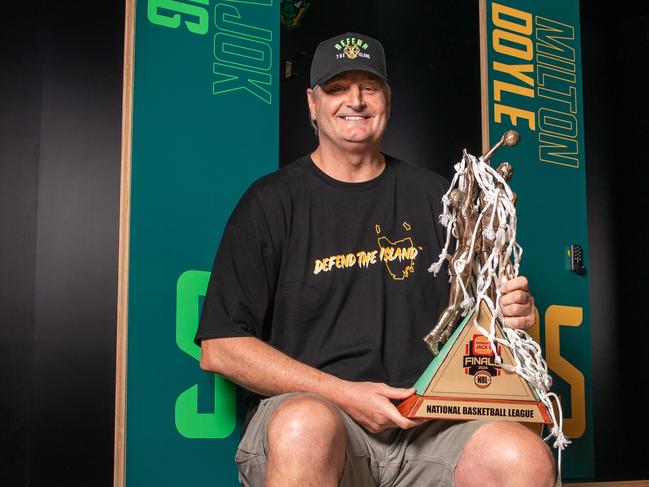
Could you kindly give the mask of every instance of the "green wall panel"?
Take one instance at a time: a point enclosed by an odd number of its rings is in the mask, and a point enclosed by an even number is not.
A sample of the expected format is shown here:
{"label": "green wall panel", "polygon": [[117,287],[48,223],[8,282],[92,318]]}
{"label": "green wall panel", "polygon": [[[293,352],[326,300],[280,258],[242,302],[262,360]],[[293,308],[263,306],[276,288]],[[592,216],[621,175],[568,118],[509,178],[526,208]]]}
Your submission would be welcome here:
{"label": "green wall panel", "polygon": [[[517,206],[519,220],[518,239],[524,250],[520,273],[528,276],[540,315],[541,343],[554,378],[553,391],[560,394],[564,415],[564,432],[575,439],[563,455],[563,478],[590,477],[594,475],[593,458],[591,355],[589,304],[585,160],[578,0],[560,1],[503,0],[498,2],[486,1],[486,23],[489,144],[495,144],[505,131],[513,128],[521,134],[521,141],[517,147],[501,149],[495,156],[495,165],[503,161],[511,162],[514,168],[512,187],[519,195]],[[569,271],[567,251],[571,244],[580,244],[584,250],[586,274],[579,275]]]}
{"label": "green wall panel", "polygon": [[220,377],[202,372],[198,366],[199,350],[192,341],[215,250],[232,208],[253,180],[278,168],[278,118],[279,0],[210,2],[206,1],[142,0],[136,4],[132,152],[126,447],[126,482],[128,486],[237,485],[233,456],[240,432],[236,423],[234,386]]}

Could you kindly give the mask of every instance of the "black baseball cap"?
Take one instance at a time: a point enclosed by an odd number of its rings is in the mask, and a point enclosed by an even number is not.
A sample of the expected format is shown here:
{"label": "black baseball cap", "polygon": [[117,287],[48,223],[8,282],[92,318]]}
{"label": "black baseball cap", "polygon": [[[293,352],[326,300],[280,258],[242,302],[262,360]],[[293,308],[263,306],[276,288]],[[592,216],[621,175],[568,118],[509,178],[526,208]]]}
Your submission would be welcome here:
{"label": "black baseball cap", "polygon": [[334,76],[343,72],[353,70],[360,70],[369,72],[387,81],[387,77],[384,48],[378,40],[361,34],[348,32],[331,38],[320,43],[315,52],[311,66],[310,81],[312,88],[325,82]]}

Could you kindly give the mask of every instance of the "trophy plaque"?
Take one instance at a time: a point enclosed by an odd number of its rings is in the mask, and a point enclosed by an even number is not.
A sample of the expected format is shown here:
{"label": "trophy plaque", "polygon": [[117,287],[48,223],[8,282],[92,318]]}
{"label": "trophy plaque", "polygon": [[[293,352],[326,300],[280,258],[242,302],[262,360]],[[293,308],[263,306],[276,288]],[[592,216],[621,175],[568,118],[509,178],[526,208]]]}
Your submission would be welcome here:
{"label": "trophy plaque", "polygon": [[[516,195],[508,185],[513,173],[511,165],[504,163],[494,169],[487,163],[499,147],[517,145],[520,136],[509,130],[487,154],[477,158],[464,151],[462,161],[455,165],[456,173],[449,189],[443,198],[444,211],[439,220],[447,229],[446,243],[438,261],[428,270],[437,274],[447,260],[450,285],[449,303],[424,341],[435,357],[415,384],[416,394],[399,404],[398,409],[405,417],[460,420],[484,419],[553,424],[551,436],[557,437],[557,443],[563,447],[568,443],[561,431],[561,413],[558,398],[549,391],[551,380],[539,346],[525,331],[502,327],[499,301],[501,284],[517,276],[522,250],[516,241]],[[551,400],[555,401],[558,409],[553,408]],[[448,253],[448,248],[454,248],[453,254]]]}

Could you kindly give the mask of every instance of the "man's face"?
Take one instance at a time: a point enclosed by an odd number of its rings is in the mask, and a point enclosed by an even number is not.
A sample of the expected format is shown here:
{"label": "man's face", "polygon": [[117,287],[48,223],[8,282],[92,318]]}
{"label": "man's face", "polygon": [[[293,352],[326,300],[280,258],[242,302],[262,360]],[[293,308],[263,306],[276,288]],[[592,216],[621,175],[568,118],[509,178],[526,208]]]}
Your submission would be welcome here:
{"label": "man's face", "polygon": [[322,85],[314,95],[313,90],[307,90],[307,95],[311,117],[316,121],[318,127],[320,141],[330,143],[344,150],[356,151],[379,143],[386,128],[389,115],[389,107],[381,80],[369,73],[361,71],[348,71],[334,77]]}

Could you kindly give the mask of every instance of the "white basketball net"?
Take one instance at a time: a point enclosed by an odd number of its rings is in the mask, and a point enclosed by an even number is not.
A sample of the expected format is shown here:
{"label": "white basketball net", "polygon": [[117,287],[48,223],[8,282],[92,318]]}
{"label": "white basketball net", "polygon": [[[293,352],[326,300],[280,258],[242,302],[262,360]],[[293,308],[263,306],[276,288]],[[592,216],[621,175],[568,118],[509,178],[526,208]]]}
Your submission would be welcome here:
{"label": "white basketball net", "polygon": [[[477,158],[464,151],[463,160],[455,165],[455,173],[449,189],[442,199],[444,212],[440,215],[440,223],[447,228],[445,245],[436,263],[432,264],[428,270],[437,275],[444,261],[449,259],[448,251],[452,236],[457,240],[456,217],[457,210],[450,205],[449,194],[455,189],[465,190],[467,169],[471,169],[481,190],[485,195],[483,208],[479,208],[480,200],[476,202],[479,215],[472,233],[470,255],[474,255],[476,242],[482,227],[484,237],[493,241],[493,249],[483,265],[477,257],[470,262],[456,261],[455,268],[457,276],[466,265],[473,265],[467,288],[458,278],[464,296],[462,302],[462,317],[466,315],[476,302],[484,301],[491,311],[492,317],[489,329],[485,329],[474,320],[474,325],[480,333],[489,339],[496,363],[506,370],[516,373],[527,381],[536,391],[541,402],[547,407],[553,426],[544,440],[555,439],[553,447],[558,449],[558,471],[561,472],[561,452],[570,442],[563,433],[563,418],[561,406],[558,396],[549,390],[553,381],[548,372],[547,364],[543,358],[540,347],[528,333],[519,329],[503,327],[503,339],[495,336],[496,318],[505,323],[500,307],[501,284],[518,275],[522,249],[516,241],[516,212],[514,204],[514,195],[506,181],[481,158]],[[509,348],[514,358],[515,365],[504,364],[498,350],[498,344]],[[496,291],[496,303],[488,296],[487,290],[492,283]],[[481,223],[484,218],[491,218],[488,226]]]}

